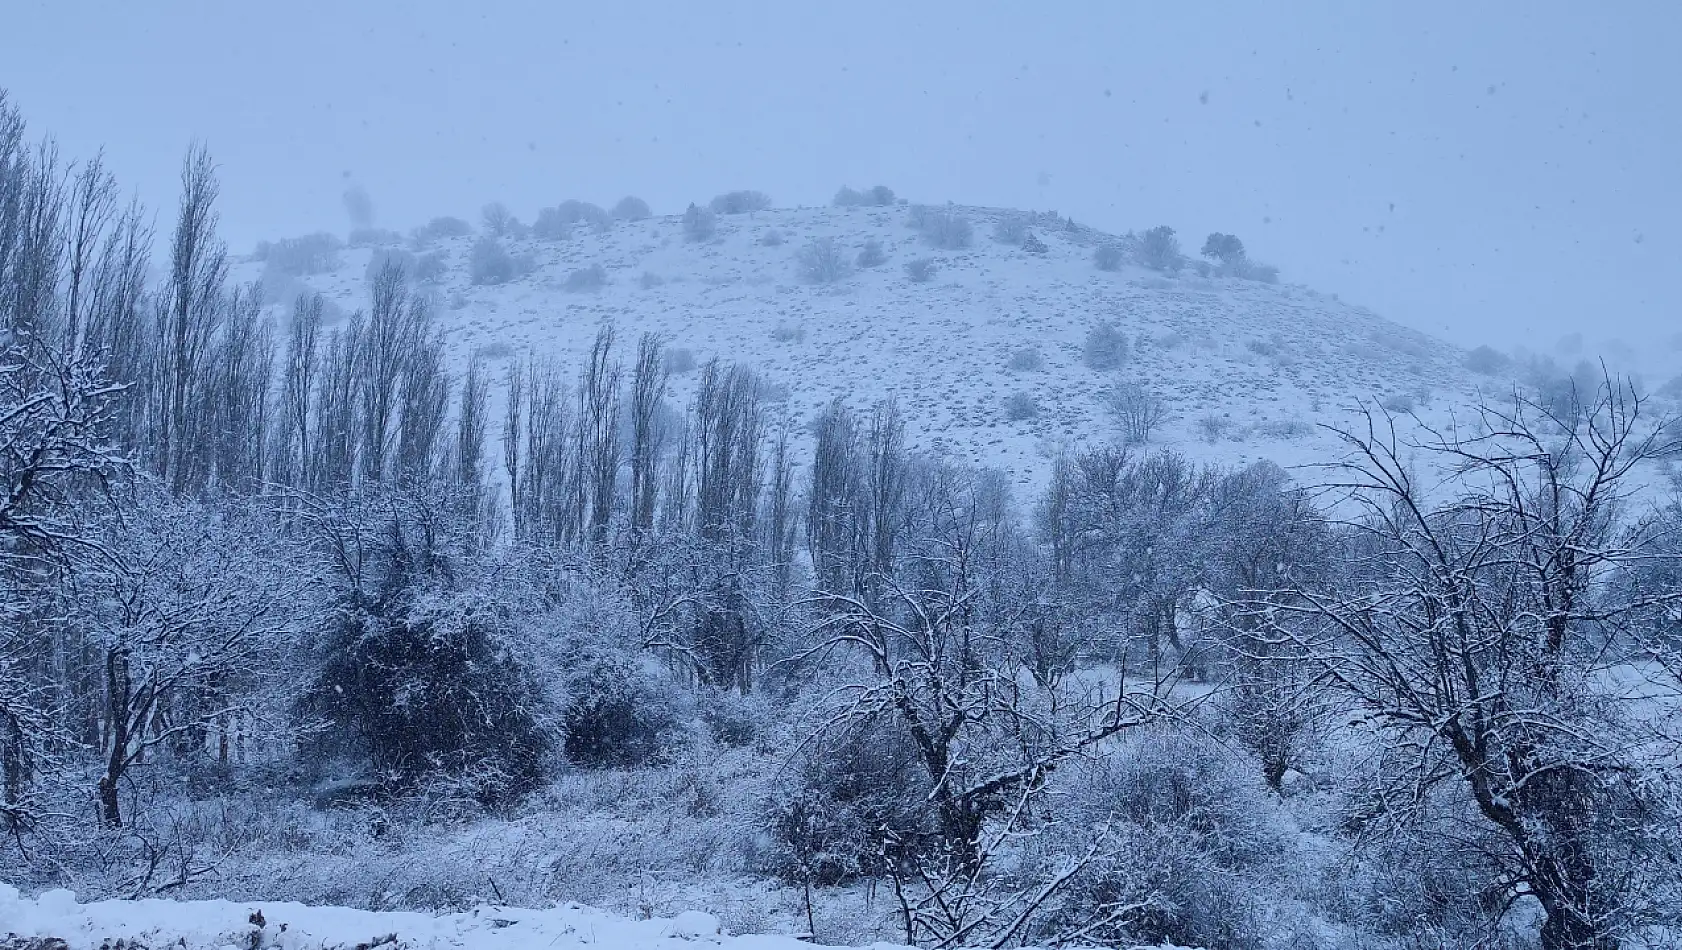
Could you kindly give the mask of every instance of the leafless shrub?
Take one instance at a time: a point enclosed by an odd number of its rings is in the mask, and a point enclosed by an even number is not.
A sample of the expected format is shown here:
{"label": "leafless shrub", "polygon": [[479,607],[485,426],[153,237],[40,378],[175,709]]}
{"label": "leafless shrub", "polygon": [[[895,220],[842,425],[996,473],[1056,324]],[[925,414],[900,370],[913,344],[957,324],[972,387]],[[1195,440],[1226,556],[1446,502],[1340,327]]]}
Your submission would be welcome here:
{"label": "leafless shrub", "polygon": [[541,208],[531,228],[532,236],[538,240],[551,241],[567,240],[571,235],[572,225],[565,218],[558,208]]}
{"label": "leafless shrub", "polygon": [[715,236],[717,225],[717,216],[715,212],[692,203],[683,216],[683,229],[686,241],[698,243],[709,241]]}
{"label": "leafless shrub", "polygon": [[592,203],[576,199],[567,199],[555,207],[561,220],[570,226],[586,226],[597,233],[604,233],[611,230],[613,219],[607,211]]}
{"label": "leafless shrub", "polygon": [[1046,361],[1043,353],[1038,347],[1030,346],[1016,351],[1008,358],[1007,367],[1011,370],[1017,372],[1039,372],[1046,369]]}
{"label": "leafless shrub", "polygon": [[593,292],[599,290],[607,284],[607,273],[601,264],[594,264],[587,267],[576,269],[570,273],[565,283],[565,287],[568,292]]}
{"label": "leafless shrub", "polygon": [[970,247],[973,239],[973,227],[968,218],[958,212],[926,206],[913,206],[908,218],[909,226],[918,231],[925,241],[938,248],[952,250]]}
{"label": "leafless shrub", "polygon": [[759,243],[763,246],[772,247],[781,246],[784,242],[784,234],[778,229],[774,228],[770,228],[760,235]]}
{"label": "leafless shrub", "polygon": [[492,202],[483,206],[481,210],[481,222],[486,232],[492,236],[500,238],[508,237],[517,222],[515,217],[505,204],[498,202]]}
{"label": "leafless shrub", "polygon": [[1031,394],[1019,392],[1008,395],[1004,401],[1004,409],[1007,420],[1013,422],[1027,421],[1037,418],[1039,414],[1039,403]]}
{"label": "leafless shrub", "polygon": [[1416,408],[1416,401],[1414,395],[1410,393],[1394,393],[1380,400],[1380,405],[1385,411],[1399,415],[1405,415],[1414,412]]}
{"label": "leafless shrub", "polygon": [[415,264],[415,279],[420,282],[431,283],[441,280],[448,274],[448,256],[443,250],[436,250],[417,256]]}
{"label": "leafless shrub", "polygon": [[939,270],[939,263],[933,258],[917,258],[905,263],[905,271],[910,280],[919,283],[930,282]]}
{"label": "leafless shrub", "polygon": [[1300,439],[1313,433],[1313,426],[1307,422],[1299,419],[1266,421],[1256,426],[1256,432],[1267,438],[1282,440],[1289,440]]}
{"label": "leafless shrub", "polygon": [[1120,245],[1112,242],[1101,244],[1095,251],[1093,256],[1094,264],[1099,270],[1111,272],[1119,270],[1124,262],[1124,254]]}
{"label": "leafless shrub", "polygon": [[818,284],[830,284],[843,279],[851,273],[851,264],[838,241],[832,237],[821,237],[808,242],[797,255],[798,270],[803,280]]}
{"label": "leafless shrub", "polygon": [[858,254],[856,261],[857,266],[862,269],[874,268],[886,262],[887,256],[880,241],[875,239],[868,239]]}
{"label": "leafless shrub", "polygon": [[1142,444],[1149,441],[1151,435],[1164,419],[1166,414],[1166,403],[1142,381],[1134,380],[1119,383],[1112,388],[1108,396],[1109,407],[1122,431],[1124,441],[1129,444]]}
{"label": "leafless shrub", "polygon": [[992,233],[993,241],[1014,246],[1020,246],[1029,233],[1028,222],[1024,215],[1017,214],[1007,214],[996,222]]}
{"label": "leafless shrub", "polygon": [[1196,424],[1200,436],[1207,443],[1213,444],[1227,437],[1234,430],[1234,422],[1227,416],[1211,412],[1198,418]]}

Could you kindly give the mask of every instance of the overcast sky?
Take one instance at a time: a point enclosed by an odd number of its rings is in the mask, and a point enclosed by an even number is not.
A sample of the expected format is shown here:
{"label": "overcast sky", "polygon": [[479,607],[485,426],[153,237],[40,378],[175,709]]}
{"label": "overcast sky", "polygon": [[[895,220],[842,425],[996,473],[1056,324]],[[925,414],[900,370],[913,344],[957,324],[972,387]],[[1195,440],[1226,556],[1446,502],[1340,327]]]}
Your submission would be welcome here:
{"label": "overcast sky", "polygon": [[404,229],[440,213],[475,218],[482,203],[500,198],[523,216],[570,196],[606,204],[632,192],[666,213],[732,188],[763,189],[784,205],[825,203],[839,185],[886,183],[911,200],[1051,209],[1116,232],[1170,223],[1193,252],[1209,230],[1232,231],[1287,276],[1462,343],[1518,341],[1540,350],[1577,328],[1594,341],[1618,335],[1645,351],[1682,333],[1682,58],[1674,49],[1682,8],[1676,1],[1585,3],[1294,2],[1287,4],[1064,2],[527,2],[380,0],[246,4],[176,0],[8,0],[0,76],[37,131],[52,131],[70,156],[104,147],[111,167],[168,221],[179,159],[192,138],[206,140],[222,168],[224,233],[237,252],[261,239],[349,226],[339,196],[355,180],[373,195],[380,224]]}

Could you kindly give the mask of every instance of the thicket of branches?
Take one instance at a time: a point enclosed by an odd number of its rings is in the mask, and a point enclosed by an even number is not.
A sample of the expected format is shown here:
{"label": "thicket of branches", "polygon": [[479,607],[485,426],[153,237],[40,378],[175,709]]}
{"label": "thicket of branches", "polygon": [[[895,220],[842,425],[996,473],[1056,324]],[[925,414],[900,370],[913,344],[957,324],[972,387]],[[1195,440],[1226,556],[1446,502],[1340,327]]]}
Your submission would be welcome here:
{"label": "thicket of branches", "polygon": [[[219,861],[159,829],[171,801],[277,787],[320,804],[447,799],[451,812],[512,809],[566,770],[658,768],[691,749],[749,749],[765,763],[751,867],[801,889],[809,915],[826,888],[881,884],[904,940],[934,947],[1163,942],[1210,947],[1464,944],[1608,949],[1677,918],[1676,698],[1681,681],[1678,507],[1652,504],[1651,463],[1676,454],[1670,430],[1616,379],[1560,399],[1485,404],[1468,427],[1408,441],[1381,410],[1344,435],[1350,453],[1314,493],[1268,463],[1227,469],[1128,444],[1066,454],[1035,498],[1013,497],[1004,475],[912,452],[896,405],[830,405],[810,420],[794,420],[750,367],[706,363],[685,405],[672,398],[663,341],[601,330],[580,366],[529,358],[452,370],[430,307],[395,254],[372,272],[366,307],[334,326],[317,296],[270,315],[257,288],[232,286],[215,228],[216,173],[204,148],[188,153],[175,224],[157,249],[144,211],[124,204],[99,161],[67,166],[0,101],[0,820],[8,872],[39,883],[96,880],[119,894],[161,893],[214,879]],[[1310,798],[1324,805],[1323,860],[1290,844],[1286,809]],[[146,279],[155,250],[168,259],[163,281]]]}

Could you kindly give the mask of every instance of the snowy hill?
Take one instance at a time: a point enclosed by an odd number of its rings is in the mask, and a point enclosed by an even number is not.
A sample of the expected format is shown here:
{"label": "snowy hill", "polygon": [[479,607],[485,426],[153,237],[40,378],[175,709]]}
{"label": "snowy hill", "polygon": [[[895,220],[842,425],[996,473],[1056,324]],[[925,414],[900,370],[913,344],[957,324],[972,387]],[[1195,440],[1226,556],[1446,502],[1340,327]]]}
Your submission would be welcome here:
{"label": "snowy hill", "polygon": [[[510,358],[552,354],[572,371],[602,323],[613,322],[628,352],[638,334],[651,330],[703,362],[712,357],[754,364],[782,391],[797,424],[837,395],[860,405],[892,395],[908,419],[911,444],[951,458],[1004,468],[1021,487],[1039,484],[1060,444],[1098,444],[1118,435],[1105,395],[1119,381],[1142,381],[1163,403],[1167,415],[1152,442],[1177,445],[1193,456],[1234,463],[1267,457],[1285,463],[1323,456],[1332,444],[1314,425],[1339,420],[1357,398],[1375,398],[1430,414],[1465,401],[1476,384],[1453,347],[1301,286],[1195,275],[1169,277],[1129,264],[1110,272],[1093,266],[1094,250],[1115,238],[1047,215],[1033,219],[1043,252],[990,238],[996,222],[1019,213],[983,208],[942,208],[970,218],[976,235],[969,248],[938,251],[907,226],[906,207],[774,209],[720,217],[712,240],[687,242],[679,215],[617,223],[603,234],[581,228],[564,241],[512,240],[507,249],[531,270],[502,285],[473,285],[467,269],[473,237],[442,238],[430,245],[447,257],[446,273],[428,286],[439,295],[438,316],[458,363],[477,350],[499,375]],[[867,241],[879,242],[888,260],[826,284],[804,281],[796,260],[803,246],[819,238],[832,238],[850,262]],[[336,269],[302,278],[344,313],[366,306],[370,247],[341,251]],[[1130,354],[1119,370],[1096,370],[1082,359],[1087,333],[1100,322],[1111,322],[1127,336]],[[594,290],[568,290],[573,272],[600,265],[607,283]],[[903,265],[924,256],[939,264],[932,281],[914,282]],[[673,394],[685,400],[693,375],[674,375]],[[238,276],[255,279],[262,266],[251,262]]]}

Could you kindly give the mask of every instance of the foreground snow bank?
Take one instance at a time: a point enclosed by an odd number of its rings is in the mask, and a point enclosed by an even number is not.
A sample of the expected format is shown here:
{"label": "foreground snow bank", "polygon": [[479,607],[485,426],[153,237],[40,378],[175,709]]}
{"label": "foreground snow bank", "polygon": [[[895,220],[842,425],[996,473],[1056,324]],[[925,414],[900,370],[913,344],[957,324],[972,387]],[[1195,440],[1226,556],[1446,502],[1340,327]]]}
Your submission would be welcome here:
{"label": "foreground snow bank", "polygon": [[[21,897],[15,888],[0,882],[0,948],[53,949],[61,939],[69,950],[99,950],[117,944],[138,948],[181,948],[185,950],[474,950],[565,950],[581,946],[600,950],[698,950],[693,944],[714,945],[730,950],[812,950],[813,945],[788,936],[738,936],[726,934],[715,916],[693,910],[668,919],[633,920],[575,904],[541,911],[486,905],[469,912],[441,915],[407,912],[376,912],[284,902],[175,901],[161,900],[78,902],[71,891],[53,890],[32,899]],[[876,944],[883,950],[895,945]]]}
{"label": "foreground snow bank", "polygon": [[544,911],[484,906],[469,912],[435,916],[423,913],[367,911],[284,902],[174,901],[161,900],[77,902],[73,892],[52,890],[35,899],[21,898],[15,888],[0,883],[0,946],[31,938],[64,940],[70,950],[95,950],[116,941],[152,948],[170,946],[198,950],[273,948],[277,950],[327,950],[386,947],[396,950],[491,950],[537,947],[675,948],[679,941],[730,945],[733,950],[809,950],[809,946],[789,937],[737,937],[725,935],[715,916],[691,911],[670,919],[632,920],[574,905]]}

